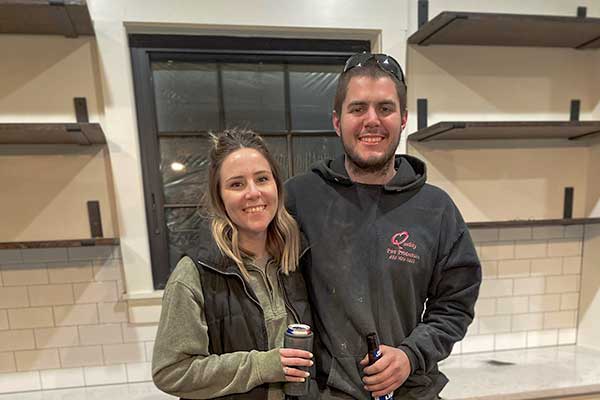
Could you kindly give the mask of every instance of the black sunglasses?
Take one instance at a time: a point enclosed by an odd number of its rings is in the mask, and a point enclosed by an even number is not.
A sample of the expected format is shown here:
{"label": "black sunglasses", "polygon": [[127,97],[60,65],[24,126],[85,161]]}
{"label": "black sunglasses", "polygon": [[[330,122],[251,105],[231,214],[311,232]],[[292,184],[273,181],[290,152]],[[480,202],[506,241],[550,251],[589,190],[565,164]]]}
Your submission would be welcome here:
{"label": "black sunglasses", "polygon": [[347,60],[343,70],[343,73],[357,67],[362,67],[371,59],[375,60],[377,66],[381,69],[391,74],[406,87],[404,76],[402,69],[398,62],[391,56],[384,54],[375,54],[365,52],[359,53],[352,56]]}

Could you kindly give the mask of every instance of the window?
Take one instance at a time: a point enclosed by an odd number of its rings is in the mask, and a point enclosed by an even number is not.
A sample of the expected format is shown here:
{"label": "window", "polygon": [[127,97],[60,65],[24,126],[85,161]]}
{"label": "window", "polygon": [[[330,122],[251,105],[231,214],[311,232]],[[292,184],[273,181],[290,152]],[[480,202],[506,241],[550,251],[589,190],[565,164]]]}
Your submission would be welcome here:
{"label": "window", "polygon": [[254,129],[262,135],[281,168],[285,178],[304,172],[316,161],[341,154],[342,148],[331,123],[331,110],[337,79],[345,61],[351,54],[371,48],[367,41],[254,38],[129,35],[134,77],[138,121],[154,285],[155,289],[163,289],[170,272],[186,249],[201,240],[204,230],[198,228],[206,224],[200,203],[205,191],[208,142],[208,132],[236,126]]}

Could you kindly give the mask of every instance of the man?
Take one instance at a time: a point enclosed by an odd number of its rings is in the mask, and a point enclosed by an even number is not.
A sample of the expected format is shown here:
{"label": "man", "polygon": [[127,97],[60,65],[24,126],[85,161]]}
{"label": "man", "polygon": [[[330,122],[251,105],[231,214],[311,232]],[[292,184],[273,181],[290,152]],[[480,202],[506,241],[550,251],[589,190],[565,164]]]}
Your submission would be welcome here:
{"label": "man", "polygon": [[[394,154],[407,120],[405,83],[401,68],[391,56],[363,53],[349,58],[339,81],[334,104],[333,124],[346,152],[344,156],[316,164],[310,172],[287,181],[288,207],[310,241],[311,248],[303,267],[315,316],[317,377],[323,398],[353,398],[364,399],[393,392],[396,399],[425,399],[436,398],[448,380],[437,368],[437,363],[449,355],[454,343],[462,339],[474,315],[474,307],[481,279],[481,269],[469,232],[456,206],[445,192],[426,183],[426,168],[423,162],[411,156]],[[370,332],[376,332],[381,342],[382,357],[371,366],[367,366],[365,337]]]}

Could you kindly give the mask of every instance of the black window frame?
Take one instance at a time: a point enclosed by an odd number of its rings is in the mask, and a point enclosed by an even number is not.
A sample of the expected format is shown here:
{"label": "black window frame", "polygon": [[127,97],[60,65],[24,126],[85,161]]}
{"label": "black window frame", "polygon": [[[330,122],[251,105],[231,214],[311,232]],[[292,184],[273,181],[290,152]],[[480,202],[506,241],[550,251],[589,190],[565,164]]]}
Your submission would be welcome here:
{"label": "black window frame", "polygon": [[[283,63],[286,70],[285,64],[323,64],[342,65],[349,56],[358,52],[370,51],[370,42],[366,40],[300,39],[257,37],[168,35],[130,34],[128,37],[131,57],[142,170],[144,196],[154,289],[159,290],[164,289],[171,271],[170,266],[167,230],[165,216],[165,203],[161,173],[159,169],[160,157],[159,140],[160,136],[167,137],[170,133],[160,133],[158,129],[157,114],[154,99],[151,64],[154,61],[174,59],[178,61],[188,61],[210,60],[222,63],[227,61],[252,63],[265,62]],[[285,105],[286,132],[260,132],[264,135],[288,136],[288,166],[291,175],[293,171],[292,162],[290,108],[289,81],[287,72],[285,78]],[[293,130],[295,136],[334,134],[333,127],[331,131],[309,131]],[[202,132],[176,132],[172,136],[200,136]],[[224,128],[224,119],[220,111],[219,130]]]}

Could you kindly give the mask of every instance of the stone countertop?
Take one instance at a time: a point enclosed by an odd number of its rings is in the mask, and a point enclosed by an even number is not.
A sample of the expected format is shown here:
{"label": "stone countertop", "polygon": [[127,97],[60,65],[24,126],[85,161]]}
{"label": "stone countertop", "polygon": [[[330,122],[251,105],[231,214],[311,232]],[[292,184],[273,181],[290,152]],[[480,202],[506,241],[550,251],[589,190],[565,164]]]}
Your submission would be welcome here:
{"label": "stone countertop", "polygon": [[490,400],[494,399],[513,400],[524,400],[600,393],[600,351],[578,346],[560,346],[552,347],[493,352],[452,356],[440,363],[440,369],[451,380],[441,393],[443,400]]}

